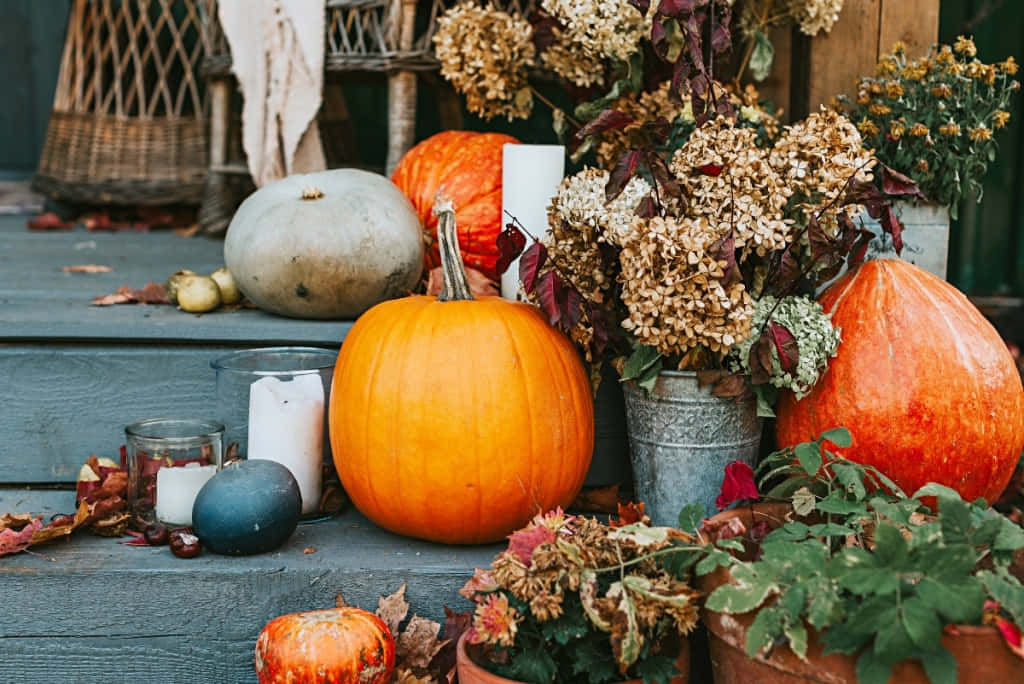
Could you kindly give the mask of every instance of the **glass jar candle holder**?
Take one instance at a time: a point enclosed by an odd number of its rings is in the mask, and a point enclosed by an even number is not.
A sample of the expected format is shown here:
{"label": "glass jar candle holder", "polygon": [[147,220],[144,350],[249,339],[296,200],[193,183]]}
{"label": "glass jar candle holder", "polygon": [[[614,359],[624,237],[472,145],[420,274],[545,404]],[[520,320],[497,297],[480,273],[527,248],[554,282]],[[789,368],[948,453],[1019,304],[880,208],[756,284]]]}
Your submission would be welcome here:
{"label": "glass jar candle holder", "polygon": [[225,424],[225,440],[228,457],[275,460],[288,467],[298,482],[302,498],[302,516],[305,521],[321,517],[321,498],[323,494],[324,469],[332,467],[328,430],[327,409],[337,351],[310,347],[272,347],[237,351],[212,361],[211,365],[216,372],[216,391],[218,418]]}
{"label": "glass jar candle holder", "polygon": [[192,507],[199,490],[222,467],[224,426],[218,422],[200,419],[152,418],[135,422],[125,427],[128,468],[128,496],[129,510],[141,519],[151,522],[159,521],[174,526],[190,526],[192,522]]}

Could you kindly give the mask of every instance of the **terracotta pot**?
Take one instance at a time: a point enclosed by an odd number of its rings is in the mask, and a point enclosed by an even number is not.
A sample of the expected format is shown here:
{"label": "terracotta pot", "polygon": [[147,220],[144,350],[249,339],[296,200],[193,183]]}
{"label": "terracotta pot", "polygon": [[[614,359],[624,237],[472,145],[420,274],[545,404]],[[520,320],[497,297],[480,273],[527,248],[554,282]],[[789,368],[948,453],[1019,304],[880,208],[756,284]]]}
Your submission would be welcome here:
{"label": "terracotta pot", "polygon": [[[467,643],[465,633],[457,643],[457,671],[459,684],[523,684],[517,680],[508,679],[491,673],[478,664],[478,657],[479,646]],[[690,660],[689,655],[689,640],[683,640],[679,656],[676,663],[682,673],[672,678],[670,684],[687,684]],[[621,684],[642,684],[642,679],[631,679]]]}
{"label": "terracotta pot", "polygon": [[[808,630],[807,662],[802,661],[786,645],[774,648],[769,657],[748,658],[745,650],[746,634],[757,612],[734,615],[702,610],[702,620],[707,628],[715,684],[794,684],[812,682],[827,684],[856,684],[856,656],[837,654],[822,655],[823,647],[814,630]],[[1024,682],[1024,661],[1009,651],[995,627],[962,625],[957,627],[958,635],[943,635],[941,643],[958,661],[958,684],[994,684],[998,682]],[[715,522],[739,516],[748,527],[762,520],[781,521],[791,509],[787,504],[756,504],[741,509],[722,512],[710,519]],[[929,684],[930,680],[917,660],[906,660],[894,668],[890,684]],[[727,569],[719,568],[715,572],[697,579],[697,587],[705,596],[731,579]]]}

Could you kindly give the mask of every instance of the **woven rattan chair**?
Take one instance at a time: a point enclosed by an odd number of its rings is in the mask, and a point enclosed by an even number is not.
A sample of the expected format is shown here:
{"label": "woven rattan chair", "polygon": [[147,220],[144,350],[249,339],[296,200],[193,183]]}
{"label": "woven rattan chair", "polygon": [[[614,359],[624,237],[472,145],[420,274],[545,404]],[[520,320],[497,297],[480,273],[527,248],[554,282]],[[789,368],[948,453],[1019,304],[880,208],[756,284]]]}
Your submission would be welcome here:
{"label": "woven rattan chair", "polygon": [[71,202],[133,205],[142,204],[196,203],[201,199],[208,163],[201,85],[197,73],[202,51],[197,0],[75,0],[72,6],[52,112],[33,187],[53,198]]}

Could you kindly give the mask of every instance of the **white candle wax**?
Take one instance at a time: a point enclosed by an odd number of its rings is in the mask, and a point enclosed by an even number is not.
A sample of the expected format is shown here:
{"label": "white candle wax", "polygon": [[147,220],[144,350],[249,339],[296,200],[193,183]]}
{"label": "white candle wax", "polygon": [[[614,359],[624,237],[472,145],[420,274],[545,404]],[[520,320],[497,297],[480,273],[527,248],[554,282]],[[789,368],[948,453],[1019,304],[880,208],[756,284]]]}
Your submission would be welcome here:
{"label": "white candle wax", "polygon": [[286,382],[270,375],[251,384],[250,392],[247,458],[273,460],[289,468],[299,485],[302,501],[302,514],[317,512],[321,494],[323,447],[324,391],[320,375],[316,372],[297,376]]}
{"label": "white candle wax", "polygon": [[[502,226],[511,221],[510,214],[519,221],[529,234],[541,238],[548,232],[547,208],[564,176],[565,150],[562,145],[535,145],[510,143],[503,146],[502,201]],[[508,299],[522,299],[519,273],[519,260],[515,259],[501,277],[501,296]],[[533,242],[527,235],[527,247]]]}
{"label": "white candle wax", "polygon": [[156,486],[156,505],[155,514],[158,520],[172,525],[187,526],[192,525],[192,510],[197,494],[204,484],[217,473],[217,465],[203,465],[193,462],[180,467],[162,467],[157,471]]}

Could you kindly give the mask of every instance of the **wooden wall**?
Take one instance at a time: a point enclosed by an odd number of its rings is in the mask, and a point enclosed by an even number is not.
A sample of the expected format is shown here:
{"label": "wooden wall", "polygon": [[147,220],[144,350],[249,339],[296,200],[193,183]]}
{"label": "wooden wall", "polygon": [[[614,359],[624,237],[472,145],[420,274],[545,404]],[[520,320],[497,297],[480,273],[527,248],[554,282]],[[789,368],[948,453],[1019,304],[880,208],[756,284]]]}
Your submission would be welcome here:
{"label": "wooden wall", "polygon": [[67,17],[72,0],[0,0],[0,93],[4,93],[0,101],[0,173],[26,174],[34,171],[44,138],[58,73]]}

